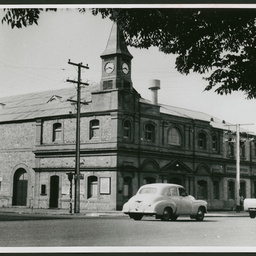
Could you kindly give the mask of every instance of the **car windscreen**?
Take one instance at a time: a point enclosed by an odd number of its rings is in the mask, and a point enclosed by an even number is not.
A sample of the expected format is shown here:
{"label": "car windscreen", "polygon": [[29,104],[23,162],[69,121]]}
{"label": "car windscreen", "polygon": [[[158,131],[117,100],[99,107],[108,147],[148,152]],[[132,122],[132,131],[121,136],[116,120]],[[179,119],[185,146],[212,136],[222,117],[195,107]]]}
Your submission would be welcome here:
{"label": "car windscreen", "polygon": [[139,192],[139,194],[156,194],[157,192],[157,188],[153,187],[145,187],[147,188],[142,188]]}

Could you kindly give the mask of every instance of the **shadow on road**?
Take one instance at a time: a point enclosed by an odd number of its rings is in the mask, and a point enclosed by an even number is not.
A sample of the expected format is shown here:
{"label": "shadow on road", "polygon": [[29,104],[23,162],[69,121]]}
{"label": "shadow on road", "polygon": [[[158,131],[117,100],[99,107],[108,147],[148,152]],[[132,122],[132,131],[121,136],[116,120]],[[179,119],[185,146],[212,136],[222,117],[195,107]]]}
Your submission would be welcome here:
{"label": "shadow on road", "polygon": [[10,221],[25,221],[44,220],[48,220],[65,219],[71,219],[71,217],[65,216],[40,216],[42,215],[37,216],[33,215],[19,214],[15,214],[9,213],[11,214],[0,214],[0,222],[5,221],[3,222]]}
{"label": "shadow on road", "polygon": [[141,223],[141,221],[152,222],[157,221],[161,223],[168,223],[175,222],[173,223],[178,222],[182,222],[182,223],[184,222],[195,223],[195,224],[207,222],[209,223],[210,222],[218,222],[218,220],[207,220],[199,221],[188,219],[182,219],[178,220],[180,219],[174,221],[168,220],[170,221],[165,221],[153,219],[152,220],[148,219],[146,219],[142,220],[144,219],[140,220]]}

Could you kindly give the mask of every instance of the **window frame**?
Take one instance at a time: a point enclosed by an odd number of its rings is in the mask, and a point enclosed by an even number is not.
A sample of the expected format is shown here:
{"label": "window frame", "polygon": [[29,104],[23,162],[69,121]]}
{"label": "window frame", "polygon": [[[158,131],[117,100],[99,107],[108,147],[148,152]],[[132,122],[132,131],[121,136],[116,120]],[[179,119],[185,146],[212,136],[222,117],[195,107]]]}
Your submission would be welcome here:
{"label": "window frame", "polygon": [[[150,122],[147,122],[144,127],[144,138],[146,142],[150,142],[154,143],[156,139],[156,125]],[[147,128],[151,127],[152,129],[152,130]]]}
{"label": "window frame", "polygon": [[213,134],[212,137],[212,141],[211,145],[212,151],[217,152],[218,151],[218,147],[219,143],[218,142],[218,138],[216,134]]}
{"label": "window frame", "polygon": [[[182,134],[179,128],[175,127],[171,127],[168,131],[167,137],[167,141],[168,145],[172,146],[181,147],[182,145]],[[169,139],[169,137],[173,138],[177,138],[178,137],[179,139],[179,143],[171,142],[174,140]],[[177,133],[175,134],[179,136],[172,136],[171,137],[172,131],[176,131]]]}
{"label": "window frame", "polygon": [[[97,199],[99,194],[99,180],[98,176],[92,175],[91,175],[87,177],[87,199]],[[93,186],[95,186],[95,189],[93,189]],[[95,194],[92,192],[96,192]]]}
{"label": "window frame", "polygon": [[[99,140],[100,138],[100,120],[98,119],[92,119],[91,121],[90,119],[89,126],[89,139],[92,140]],[[95,136],[95,131],[98,131],[98,136]],[[96,122],[97,122],[97,124],[93,124]]]}
{"label": "window frame", "polygon": [[206,150],[207,148],[207,136],[205,132],[202,131],[198,133],[197,139],[197,143],[198,149],[202,150]]}
{"label": "window frame", "polygon": [[[132,123],[129,119],[125,119],[127,120],[124,120],[123,125],[123,138],[129,140],[133,139],[132,138]],[[126,124],[129,124],[127,127]]]}
{"label": "window frame", "polygon": [[52,142],[57,143],[61,142],[62,140],[63,129],[62,128],[62,123],[60,122],[55,122],[52,126]]}

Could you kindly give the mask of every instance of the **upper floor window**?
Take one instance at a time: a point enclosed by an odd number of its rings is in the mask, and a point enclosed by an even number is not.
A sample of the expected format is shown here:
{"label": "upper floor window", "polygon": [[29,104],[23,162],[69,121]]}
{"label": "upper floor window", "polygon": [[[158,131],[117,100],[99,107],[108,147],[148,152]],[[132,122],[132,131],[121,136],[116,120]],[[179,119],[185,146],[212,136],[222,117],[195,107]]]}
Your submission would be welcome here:
{"label": "upper floor window", "polygon": [[128,120],[127,119],[124,123],[123,128],[123,137],[129,139],[131,138],[131,122]]}
{"label": "upper floor window", "polygon": [[245,157],[245,141],[240,141],[240,155],[241,157]]}
{"label": "upper floor window", "polygon": [[213,151],[217,151],[218,147],[217,149],[218,146],[217,137],[218,136],[214,135],[212,137],[212,149]]}
{"label": "upper floor window", "polygon": [[253,143],[254,147],[254,156],[256,156],[256,142]]}
{"label": "upper floor window", "polygon": [[99,138],[99,120],[95,119],[96,120],[91,120],[90,123],[90,139]]}
{"label": "upper floor window", "polygon": [[201,149],[206,149],[206,142],[207,142],[206,138],[206,134],[202,132],[200,134],[199,132],[198,139],[198,148]]}
{"label": "upper floor window", "polygon": [[181,142],[182,143],[180,131],[176,128],[171,128],[168,133],[168,144],[172,145],[181,146]]}
{"label": "upper floor window", "polygon": [[60,141],[61,141],[62,128],[62,124],[60,123],[57,123],[53,124],[53,142]]}
{"label": "upper floor window", "polygon": [[149,123],[145,125],[145,140],[148,141],[154,142],[155,140],[155,126],[153,124]]}
{"label": "upper floor window", "polygon": [[234,143],[232,142],[228,142],[228,152],[227,152],[229,157],[234,157],[235,155],[234,147]]}

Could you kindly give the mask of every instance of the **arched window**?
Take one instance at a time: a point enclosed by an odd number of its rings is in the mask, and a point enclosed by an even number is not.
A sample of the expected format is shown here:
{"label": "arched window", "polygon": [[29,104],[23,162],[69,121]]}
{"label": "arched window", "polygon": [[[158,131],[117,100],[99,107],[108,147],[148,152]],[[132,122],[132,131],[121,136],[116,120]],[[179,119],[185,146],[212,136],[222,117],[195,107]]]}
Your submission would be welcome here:
{"label": "arched window", "polygon": [[132,178],[130,177],[124,177],[123,190],[123,194],[124,198],[128,198],[127,199],[131,197],[132,195]]}
{"label": "arched window", "polygon": [[180,131],[176,128],[171,128],[168,133],[168,144],[177,146],[181,146],[182,141]]}
{"label": "arched window", "polygon": [[215,199],[219,199],[219,181],[214,181],[213,184],[213,198]]}
{"label": "arched window", "polygon": [[235,199],[235,182],[233,180],[229,180],[228,183],[228,199]]}
{"label": "arched window", "polygon": [[217,137],[218,136],[214,135],[212,137],[212,149],[213,151],[217,151],[218,147]]}
{"label": "arched window", "polygon": [[206,134],[202,132],[198,134],[198,148],[201,149],[206,149],[206,142],[207,142],[206,138]]}
{"label": "arched window", "polygon": [[98,178],[95,176],[89,176],[88,179],[88,189],[87,198],[96,198],[98,194]]}
{"label": "arched window", "polygon": [[149,123],[145,125],[145,141],[149,141],[154,142],[155,140],[155,126],[153,124]]}
{"label": "arched window", "polygon": [[128,120],[127,119],[124,123],[123,128],[123,137],[127,139],[131,139],[131,122]]}
{"label": "arched window", "polygon": [[60,123],[54,123],[53,126],[53,142],[56,142],[61,141],[62,129],[62,124]]}
{"label": "arched window", "polygon": [[197,183],[197,198],[200,199],[207,199],[207,181],[203,180],[199,180]]}
{"label": "arched window", "polygon": [[93,120],[91,120],[90,123],[90,139],[99,139],[99,120],[95,119]]}

